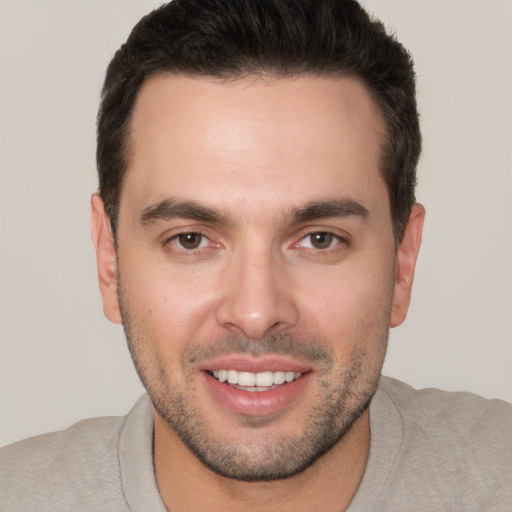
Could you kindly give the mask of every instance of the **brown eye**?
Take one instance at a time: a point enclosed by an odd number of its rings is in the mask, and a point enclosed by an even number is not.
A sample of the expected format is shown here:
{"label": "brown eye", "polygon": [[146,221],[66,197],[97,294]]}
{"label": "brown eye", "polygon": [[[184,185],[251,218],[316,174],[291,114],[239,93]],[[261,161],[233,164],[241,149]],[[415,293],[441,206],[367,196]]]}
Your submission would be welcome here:
{"label": "brown eye", "polygon": [[177,236],[177,241],[184,249],[191,250],[198,249],[202,244],[205,239],[204,235],[200,233],[196,233],[190,232],[192,233],[184,233]]}
{"label": "brown eye", "polygon": [[333,237],[332,233],[324,232],[318,232],[310,235],[311,244],[314,248],[319,249],[326,249],[331,246],[333,241]]}

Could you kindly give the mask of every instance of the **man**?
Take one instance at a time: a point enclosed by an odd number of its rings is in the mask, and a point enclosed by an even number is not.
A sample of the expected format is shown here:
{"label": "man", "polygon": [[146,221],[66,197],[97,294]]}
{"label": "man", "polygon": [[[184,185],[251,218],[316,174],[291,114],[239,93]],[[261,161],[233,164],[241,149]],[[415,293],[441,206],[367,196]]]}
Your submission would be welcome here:
{"label": "man", "polygon": [[148,392],[125,418],[90,419],[63,432],[29,440],[5,449],[0,506],[7,510],[264,510],[509,510],[512,505],[510,405],[465,394],[449,394],[433,390],[418,392],[400,382],[380,377],[389,329],[406,319],[425,210],[414,200],[415,170],[421,147],[412,64],[408,53],[352,0],[177,0],[142,19],[108,67],[98,122],[98,166],[101,190],[92,199],[92,227],[105,314],[111,321],[123,324],[135,366]]}

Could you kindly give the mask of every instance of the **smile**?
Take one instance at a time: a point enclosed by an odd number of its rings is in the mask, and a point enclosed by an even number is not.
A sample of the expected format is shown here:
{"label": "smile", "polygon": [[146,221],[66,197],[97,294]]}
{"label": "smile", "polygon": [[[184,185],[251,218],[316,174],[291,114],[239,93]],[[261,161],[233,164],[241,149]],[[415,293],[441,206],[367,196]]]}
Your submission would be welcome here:
{"label": "smile", "polygon": [[286,383],[290,383],[301,377],[302,373],[298,372],[284,371],[268,371],[255,373],[233,370],[226,370],[222,369],[212,371],[212,375],[221,383],[226,383],[251,391],[265,391],[272,387]]}
{"label": "smile", "polygon": [[[310,368],[301,368],[294,364],[295,368],[280,369],[278,361],[267,361],[268,365],[258,364],[259,368],[253,368],[260,371],[242,371],[242,369],[249,370],[251,365],[245,360],[237,363],[224,361],[224,363],[216,362],[214,369],[205,369],[201,372],[204,385],[215,401],[234,413],[255,417],[274,414],[287,409],[297,400],[312,381],[314,373]],[[233,369],[236,363],[239,368],[237,371]],[[289,362],[285,365],[293,366]]]}

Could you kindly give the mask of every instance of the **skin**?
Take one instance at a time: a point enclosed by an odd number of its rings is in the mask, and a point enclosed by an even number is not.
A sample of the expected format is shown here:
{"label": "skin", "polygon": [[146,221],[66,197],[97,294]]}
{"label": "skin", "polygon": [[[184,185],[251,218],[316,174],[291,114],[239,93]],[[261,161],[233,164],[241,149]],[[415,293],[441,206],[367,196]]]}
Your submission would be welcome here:
{"label": "skin", "polygon": [[[368,456],[370,435],[368,410],[358,413],[375,391],[385,354],[389,329],[402,323],[407,313],[425,211],[415,204],[401,245],[395,249],[387,190],[379,171],[380,147],[385,128],[378,109],[363,85],[354,79],[307,77],[276,80],[252,77],[231,82],[172,75],[149,77],[138,96],[131,128],[131,154],[120,201],[117,258],[108,219],[98,194],[92,198],[92,228],[105,314],[113,322],[125,324],[136,366],[156,406],[154,458],[159,488],[168,510],[345,510],[358,488]],[[328,451],[289,478],[250,482],[228,477],[202,463],[183,442],[166,408],[181,411],[213,446],[225,451],[234,447],[241,466],[275,466],[296,451],[289,447],[303,440],[314,419],[331,417],[333,404],[336,408],[334,432],[339,436],[349,429]],[[240,414],[211,394],[206,371],[217,360],[235,355],[248,365],[294,365],[307,376],[291,400],[269,413],[255,401]],[[191,202],[216,214],[209,217],[190,208]],[[313,215],[306,207],[321,202],[324,210]],[[183,233],[201,233],[187,239]]]}

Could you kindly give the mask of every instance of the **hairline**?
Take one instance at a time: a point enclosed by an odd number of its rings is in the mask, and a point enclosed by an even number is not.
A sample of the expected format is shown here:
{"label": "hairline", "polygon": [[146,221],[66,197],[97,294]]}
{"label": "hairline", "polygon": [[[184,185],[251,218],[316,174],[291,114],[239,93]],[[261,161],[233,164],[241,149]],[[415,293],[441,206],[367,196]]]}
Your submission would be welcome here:
{"label": "hairline", "polygon": [[126,118],[121,147],[122,163],[122,171],[118,186],[116,205],[110,205],[107,212],[112,226],[112,232],[117,243],[117,229],[119,212],[125,180],[130,166],[129,162],[133,149],[132,131],[135,108],[143,88],[151,78],[161,75],[175,76],[216,81],[221,84],[227,84],[238,83],[246,81],[250,83],[260,80],[271,82],[286,79],[297,79],[305,77],[328,78],[335,79],[350,78],[356,80],[370,96],[375,106],[383,124],[384,130],[379,130],[379,152],[378,171],[385,184],[387,192],[389,212],[391,218],[396,249],[400,243],[402,234],[395,224],[395,219],[392,210],[393,205],[391,196],[391,192],[386,175],[390,172],[389,163],[391,147],[390,140],[390,123],[387,119],[378,97],[361,76],[356,73],[341,69],[336,71],[322,70],[310,70],[306,69],[294,72],[270,67],[250,68],[239,71],[230,70],[224,74],[220,72],[216,74],[206,72],[166,69],[157,70],[150,72],[145,75],[136,91],[135,95],[129,114]]}

